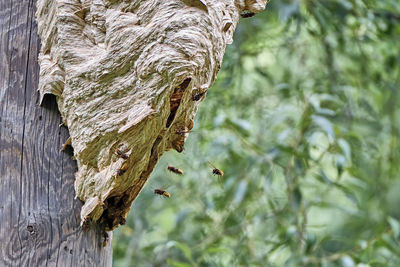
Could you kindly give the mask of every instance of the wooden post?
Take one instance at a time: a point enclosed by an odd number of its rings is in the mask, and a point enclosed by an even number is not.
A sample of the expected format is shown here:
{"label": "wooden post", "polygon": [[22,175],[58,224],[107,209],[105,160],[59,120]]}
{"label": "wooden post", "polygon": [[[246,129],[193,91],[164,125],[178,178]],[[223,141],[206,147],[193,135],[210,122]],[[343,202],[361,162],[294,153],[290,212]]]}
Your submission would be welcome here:
{"label": "wooden post", "polygon": [[37,61],[40,43],[37,34],[37,26],[34,19],[36,0],[1,0],[0,5],[0,132],[0,266],[111,266],[112,255],[111,240],[103,247],[104,236],[96,225],[84,233],[80,226],[80,211],[82,203],[74,197],[74,174],[78,168],[71,157],[72,153],[64,153],[59,150],[68,137],[67,129],[59,126],[61,120],[54,97],[48,97],[41,108],[39,104],[38,82],[39,68]]}

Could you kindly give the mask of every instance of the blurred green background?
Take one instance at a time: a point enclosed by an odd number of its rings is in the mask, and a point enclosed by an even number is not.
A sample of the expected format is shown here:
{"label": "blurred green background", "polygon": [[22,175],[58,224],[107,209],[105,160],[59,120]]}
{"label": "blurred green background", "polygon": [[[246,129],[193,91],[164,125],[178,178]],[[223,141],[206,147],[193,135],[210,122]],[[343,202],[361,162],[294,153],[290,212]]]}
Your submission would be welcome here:
{"label": "blurred green background", "polygon": [[[400,172],[400,0],[271,0],[266,11],[252,18],[242,19],[234,37],[234,43],[228,46],[222,67],[216,83],[210,90],[197,115],[194,129],[188,138],[184,153],[168,152],[163,156],[146,187],[134,203],[126,224],[115,231],[113,242],[115,266],[360,266],[400,266]],[[208,160],[226,173],[220,180],[212,175]],[[168,186],[169,199],[154,195],[152,189]],[[167,164],[184,169],[183,177],[166,172]]]}

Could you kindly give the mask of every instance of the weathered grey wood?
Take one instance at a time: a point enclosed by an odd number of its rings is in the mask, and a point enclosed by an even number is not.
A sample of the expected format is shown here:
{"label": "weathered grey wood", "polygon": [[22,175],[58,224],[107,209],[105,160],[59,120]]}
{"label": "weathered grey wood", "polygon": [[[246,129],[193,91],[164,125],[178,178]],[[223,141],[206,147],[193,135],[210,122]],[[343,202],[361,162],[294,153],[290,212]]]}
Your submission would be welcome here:
{"label": "weathered grey wood", "polygon": [[38,81],[39,69],[37,61],[39,50],[39,43],[36,24],[34,19],[36,0],[0,0],[0,159],[0,266],[111,266],[112,249],[110,241],[104,248],[102,232],[95,226],[84,233],[79,226],[82,202],[74,199],[74,174],[78,168],[71,157],[71,151],[66,153],[60,152],[61,145],[69,136],[66,128],[58,126],[61,120],[54,97],[46,98],[43,107],[39,107]]}

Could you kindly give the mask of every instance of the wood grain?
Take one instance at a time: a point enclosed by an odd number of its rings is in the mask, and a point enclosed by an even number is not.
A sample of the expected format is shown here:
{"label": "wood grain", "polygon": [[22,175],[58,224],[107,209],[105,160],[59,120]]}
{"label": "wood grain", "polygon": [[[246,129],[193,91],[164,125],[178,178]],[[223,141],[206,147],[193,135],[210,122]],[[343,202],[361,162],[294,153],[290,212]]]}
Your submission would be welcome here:
{"label": "wood grain", "polygon": [[68,138],[68,129],[59,126],[61,120],[54,97],[48,97],[44,100],[43,107],[39,106],[38,82],[39,68],[37,60],[39,51],[39,40],[37,34],[37,26],[34,19],[36,0],[1,0],[0,6],[0,178],[0,266],[111,266],[112,254],[111,241],[103,248],[103,236],[97,225],[85,232],[80,228],[80,211],[82,203],[74,198],[74,174],[78,168],[71,157],[71,151],[64,153],[60,151],[61,144]]}

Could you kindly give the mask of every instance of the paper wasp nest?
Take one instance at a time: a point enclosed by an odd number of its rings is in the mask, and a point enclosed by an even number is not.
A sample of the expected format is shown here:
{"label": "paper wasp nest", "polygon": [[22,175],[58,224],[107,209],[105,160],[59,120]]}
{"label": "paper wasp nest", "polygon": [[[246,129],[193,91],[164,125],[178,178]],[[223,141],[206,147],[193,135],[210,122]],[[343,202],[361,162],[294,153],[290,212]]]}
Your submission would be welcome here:
{"label": "paper wasp nest", "polygon": [[[76,196],[85,203],[81,211],[82,222],[99,221],[108,231],[123,223],[133,201],[141,190],[163,152],[172,148],[182,152],[186,135],[181,132],[190,130],[193,126],[193,119],[201,99],[194,97],[199,91],[211,86],[217,75],[227,43],[231,43],[233,33],[239,18],[240,12],[247,11],[254,13],[262,11],[265,7],[267,0],[218,0],[37,0],[37,21],[42,44],[39,60],[40,66],[39,91],[42,99],[45,94],[54,94],[65,125],[69,130],[78,167],[75,184]],[[116,153],[117,149],[124,154],[123,158]]]}

